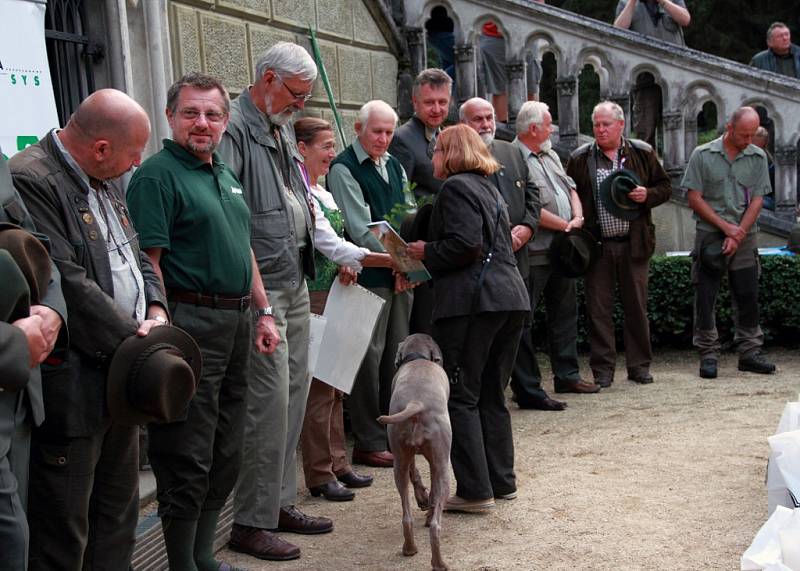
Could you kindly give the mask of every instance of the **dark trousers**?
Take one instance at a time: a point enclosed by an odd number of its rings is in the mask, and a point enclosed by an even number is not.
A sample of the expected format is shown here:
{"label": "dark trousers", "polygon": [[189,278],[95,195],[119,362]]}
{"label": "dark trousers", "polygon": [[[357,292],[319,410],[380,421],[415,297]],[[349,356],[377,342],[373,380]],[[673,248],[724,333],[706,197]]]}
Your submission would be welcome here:
{"label": "dark trousers", "polygon": [[202,511],[221,510],[235,484],[241,465],[248,369],[251,346],[252,320],[248,311],[224,310],[171,302],[169,308],[175,325],[182,328],[193,336],[201,350],[203,365],[201,378],[184,420],[167,424],[149,424],[149,456],[156,481],[160,516],[197,521]]}
{"label": "dark trousers", "polygon": [[408,336],[409,326],[409,318],[414,297],[410,290],[396,295],[390,288],[370,288],[371,291],[385,300],[373,332],[368,349],[355,380],[348,402],[355,449],[366,451],[380,451],[387,450],[386,428],[375,420],[380,414],[387,414],[391,395],[391,384],[395,369],[394,365],[398,344]]}
{"label": "dark trousers", "polygon": [[624,316],[623,338],[625,349],[628,375],[637,375],[649,372],[652,355],[647,308],[649,259],[635,259],[630,256],[630,242],[604,241],[601,256],[586,274],[586,298],[590,351],[590,366],[595,378],[606,377],[613,378],[616,362],[616,349],[613,313],[615,290],[619,287]]}
{"label": "dark trousers", "polygon": [[0,570],[16,571],[27,569],[29,533],[28,525],[24,509],[28,475],[28,455],[30,440],[30,424],[28,420],[25,392],[0,392]]}
{"label": "dark trousers", "polygon": [[556,273],[548,263],[544,265],[531,265],[528,286],[531,308],[531,319],[527,320],[526,326],[523,331],[511,379],[511,388],[518,403],[522,404],[533,401],[539,401],[547,397],[541,386],[542,379],[535,352],[535,345],[532,334],[533,316],[540,299],[544,295],[549,357],[555,380],[570,383],[580,380],[577,352],[577,308],[575,280]]}
{"label": "dark trousers", "polygon": [[485,499],[515,491],[514,450],[510,414],[506,406],[504,393],[513,366],[520,337],[527,312],[515,311],[511,312],[488,312],[475,314],[471,322],[469,316],[440,319],[434,323],[433,336],[442,350],[445,367],[451,377],[455,365],[460,364],[460,374],[456,383],[451,385],[448,407],[453,434],[451,460],[457,483],[456,495],[465,499]]}
{"label": "dark trousers", "polygon": [[409,334],[420,333],[431,334],[432,326],[432,315],[435,299],[433,285],[433,280],[421,284],[414,289],[414,294],[409,323]]}
{"label": "dark trousers", "polygon": [[35,429],[32,441],[29,503],[30,543],[30,570],[65,571],[94,570],[123,571],[129,568],[134,546],[138,511],[138,428],[118,424],[108,421],[102,431],[91,436],[61,439]]}
{"label": "dark trousers", "polygon": [[[747,356],[759,350],[763,345],[764,336],[759,324],[758,282],[759,266],[755,234],[747,237],[729,262],[727,272],[733,307],[733,319],[735,328],[734,343],[740,356]],[[703,269],[696,257],[692,267],[692,280],[695,287],[693,344],[698,348],[701,358],[718,358],[720,350],[719,336],[716,325],[715,314],[716,299],[724,272],[716,273]],[[696,237],[695,252],[699,251],[699,247],[706,233],[698,229]]]}

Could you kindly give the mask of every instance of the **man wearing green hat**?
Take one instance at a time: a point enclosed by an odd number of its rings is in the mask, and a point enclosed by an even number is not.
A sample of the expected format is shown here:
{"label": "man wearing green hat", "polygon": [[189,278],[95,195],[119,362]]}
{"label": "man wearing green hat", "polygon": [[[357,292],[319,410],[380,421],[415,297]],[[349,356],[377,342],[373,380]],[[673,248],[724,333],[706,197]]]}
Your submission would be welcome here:
{"label": "man wearing green hat", "polygon": [[[586,289],[590,352],[590,365],[596,383],[605,388],[613,383],[616,360],[616,350],[613,315],[615,289],[618,284],[624,313],[623,335],[628,379],[641,384],[653,383],[653,378],[649,371],[652,354],[648,319],[646,314],[649,267],[649,260],[655,250],[655,231],[650,211],[670,198],[671,192],[669,179],[652,147],[643,141],[623,137],[625,122],[623,110],[617,103],[605,101],[596,105],[592,114],[594,142],[581,146],[572,153],[567,166],[567,173],[575,181],[585,217],[585,226],[602,244],[601,256],[586,274]],[[629,177],[630,173],[620,173],[623,169],[635,174],[639,183],[617,191],[617,200],[607,200],[613,185],[603,183],[608,177]]]}
{"label": "man wearing green hat", "polygon": [[[45,293],[28,308],[28,316],[14,316],[13,321],[0,321],[0,412],[0,540],[3,562],[10,569],[26,569],[28,556],[28,526],[24,511],[27,501],[29,452],[32,426],[42,424],[44,416],[42,397],[41,375],[39,366],[54,349],[67,314],[60,284],[60,277],[54,265],[50,262],[50,279]],[[20,196],[14,188],[6,161],[0,153],[0,222],[15,224],[31,232],[35,230],[33,222]],[[3,278],[3,286],[0,290],[0,305],[19,294],[11,276],[21,274],[17,264],[6,250],[0,250],[4,254],[0,274]],[[24,389],[13,391],[4,386],[4,382],[11,382],[15,376],[24,385]],[[66,344],[66,332],[60,338],[59,346]],[[24,283],[19,285],[28,290]]]}
{"label": "man wearing green hat", "polygon": [[[687,190],[687,199],[697,221],[692,277],[695,288],[693,344],[698,348],[701,360],[698,374],[703,378],[716,378],[720,345],[715,319],[715,301],[726,265],[734,307],[735,343],[739,356],[738,369],[767,375],[775,371],[775,365],[767,360],[761,350],[764,338],[759,323],[758,288],[759,266],[756,235],[756,222],[762,207],[763,196],[771,191],[766,154],[751,142],[759,126],[759,114],[751,107],[741,107],[734,112],[722,136],[694,149],[681,184]],[[710,234],[723,234],[721,254],[726,263],[722,264],[703,263],[709,256]]]}

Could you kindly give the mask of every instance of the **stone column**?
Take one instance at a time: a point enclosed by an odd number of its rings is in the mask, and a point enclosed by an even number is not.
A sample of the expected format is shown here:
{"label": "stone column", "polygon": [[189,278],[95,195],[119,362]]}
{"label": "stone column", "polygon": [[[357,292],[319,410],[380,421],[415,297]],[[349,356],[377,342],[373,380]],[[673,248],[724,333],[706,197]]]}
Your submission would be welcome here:
{"label": "stone column", "polygon": [[410,61],[404,59],[399,62],[398,77],[397,104],[397,112],[402,123],[408,120],[413,114],[413,106],[411,100],[414,76],[411,73]]}
{"label": "stone column", "polygon": [[664,154],[663,158],[665,170],[671,173],[674,171],[681,171],[684,166],[684,134],[682,130],[682,122],[683,116],[681,112],[676,110],[663,111],[662,115],[663,126],[664,132]]}
{"label": "stone column", "polygon": [[527,94],[525,78],[525,69],[523,60],[511,60],[506,64],[506,68],[508,77],[508,124],[513,125],[522,105],[527,99]]}
{"label": "stone column", "polygon": [[629,92],[622,92],[620,93],[614,93],[607,95],[606,99],[619,105],[623,109],[625,120],[625,130],[624,135],[629,136],[632,123],[630,96]]}
{"label": "stone column", "polygon": [[476,78],[475,61],[475,47],[470,44],[461,44],[455,46],[454,51],[455,55],[456,77],[456,99],[459,106],[464,102],[469,99],[477,95],[475,82]]}
{"label": "stone column", "polygon": [[697,146],[698,138],[698,125],[696,117],[692,118],[684,117],[684,157],[687,163],[690,156],[693,151]]}
{"label": "stone column", "polygon": [[424,38],[424,29],[416,27],[406,27],[404,30],[409,51],[409,56],[411,64],[411,71],[414,77],[426,67],[426,58]]}
{"label": "stone column", "polygon": [[559,140],[562,145],[570,150],[577,148],[578,144],[579,124],[579,116],[578,85],[577,77],[564,77],[557,79],[556,84],[558,95],[559,135]]}
{"label": "stone column", "polygon": [[792,144],[775,148],[774,158],[775,164],[775,197],[776,207],[775,212],[778,217],[794,221],[797,201],[797,162],[798,150]]}

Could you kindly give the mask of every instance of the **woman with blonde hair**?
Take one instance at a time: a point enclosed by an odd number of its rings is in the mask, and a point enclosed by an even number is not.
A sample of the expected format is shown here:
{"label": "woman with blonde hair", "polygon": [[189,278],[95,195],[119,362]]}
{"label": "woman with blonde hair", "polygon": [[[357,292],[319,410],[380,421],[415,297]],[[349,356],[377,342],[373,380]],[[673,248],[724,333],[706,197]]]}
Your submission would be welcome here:
{"label": "woman with blonde hair", "polygon": [[429,240],[409,243],[409,256],[424,261],[434,280],[433,336],[442,349],[445,367],[452,382],[448,406],[453,433],[451,460],[457,483],[456,494],[447,501],[446,511],[480,511],[493,507],[495,498],[510,500],[517,496],[514,468],[514,455],[510,415],[505,403],[505,391],[515,359],[525,317],[530,308],[528,296],[512,250],[509,218],[503,198],[486,177],[498,170],[499,166],[477,133],[465,124],[444,129],[437,139],[432,159],[435,177],[446,179],[436,197],[427,234]]}

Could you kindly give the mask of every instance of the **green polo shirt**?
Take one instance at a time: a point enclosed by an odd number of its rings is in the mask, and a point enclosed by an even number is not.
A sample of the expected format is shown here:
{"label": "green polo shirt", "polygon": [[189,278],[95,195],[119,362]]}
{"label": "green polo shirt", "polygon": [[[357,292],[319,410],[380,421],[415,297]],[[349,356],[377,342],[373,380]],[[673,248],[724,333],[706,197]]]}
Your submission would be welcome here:
{"label": "green polo shirt", "polygon": [[212,166],[202,161],[171,140],[164,139],[164,149],[141,164],[132,177],[127,194],[129,209],[139,236],[141,248],[162,248],[161,267],[166,289],[177,288],[201,293],[237,296],[245,295],[251,290],[252,267],[250,244],[250,213],[242,194],[242,186],[234,174],[214,152]]}
{"label": "green polo shirt", "polygon": [[[766,155],[761,149],[752,144],[738,154],[731,163],[723,147],[722,137],[695,148],[692,154],[681,184],[682,188],[697,191],[719,216],[730,223],[739,224],[747,206],[754,197],[763,196],[771,191]],[[697,222],[697,228],[706,231],[717,231],[716,227],[703,220],[695,212],[694,217]],[[754,224],[750,231],[754,233],[757,229]]]}

